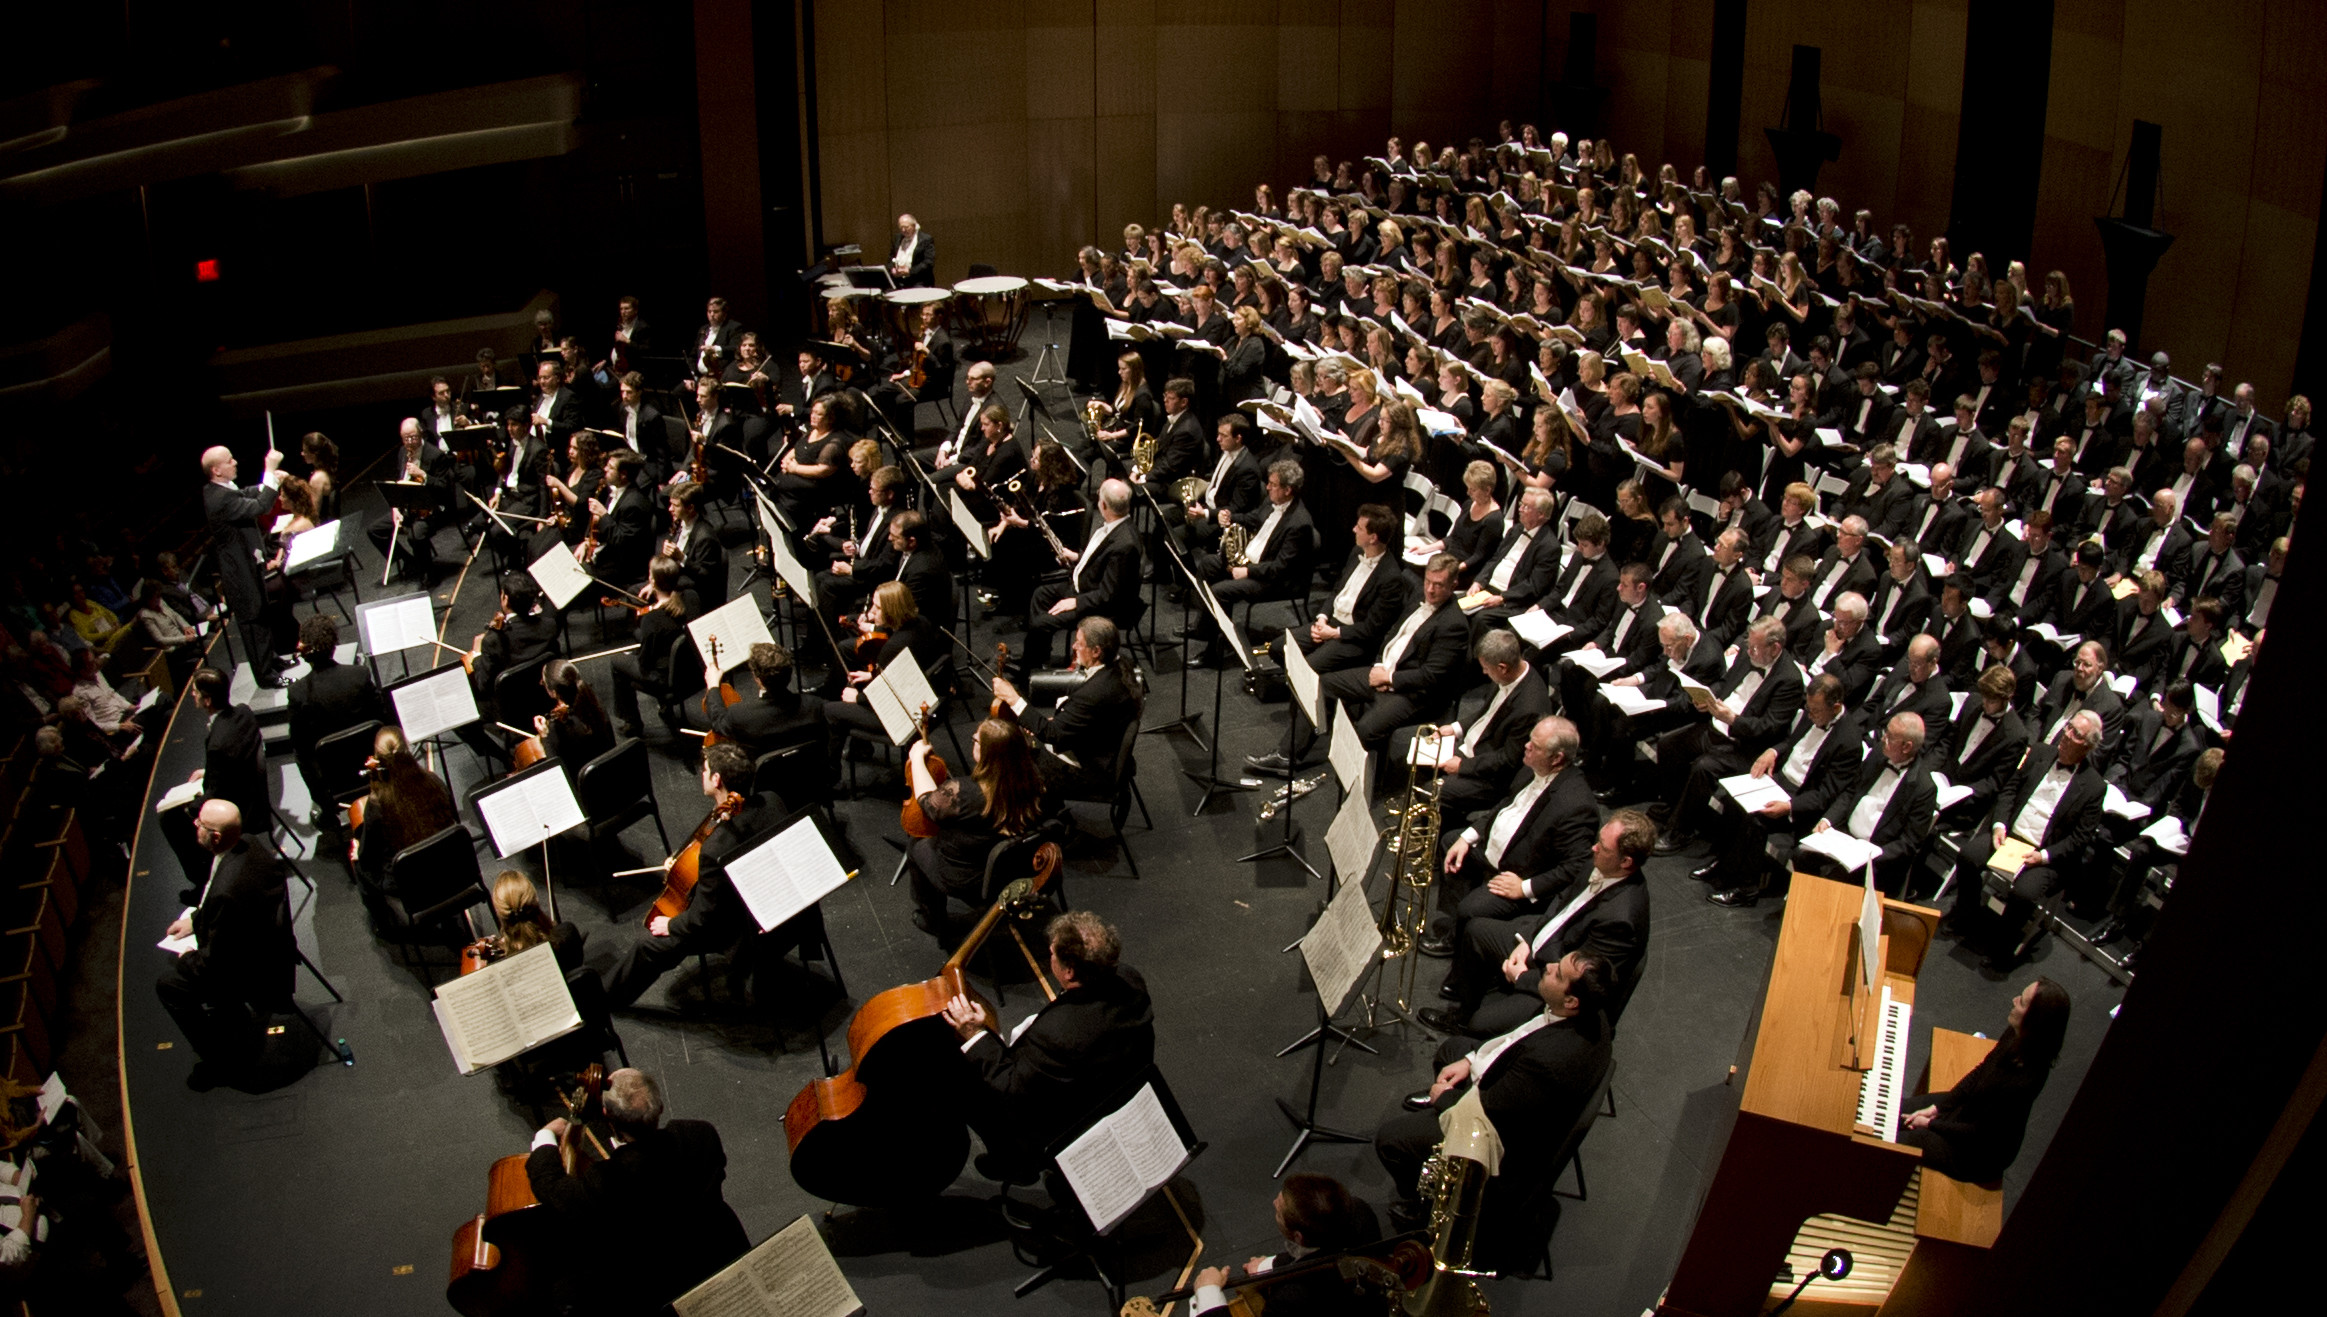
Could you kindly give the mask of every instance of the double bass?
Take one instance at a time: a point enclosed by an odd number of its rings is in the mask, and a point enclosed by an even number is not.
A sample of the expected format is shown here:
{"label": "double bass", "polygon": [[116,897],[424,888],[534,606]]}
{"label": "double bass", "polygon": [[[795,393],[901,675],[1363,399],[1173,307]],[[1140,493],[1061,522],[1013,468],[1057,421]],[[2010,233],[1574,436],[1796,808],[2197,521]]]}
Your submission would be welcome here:
{"label": "double bass", "polygon": [[[534,1196],[527,1169],[530,1152],[500,1157],[489,1167],[486,1210],[461,1224],[454,1233],[446,1300],[465,1317],[508,1317],[552,1311],[557,1277],[555,1218]],[[586,1137],[601,1160],[607,1153],[584,1123],[598,1107],[606,1075],[602,1065],[593,1063],[581,1073],[579,1091],[564,1097],[569,1124],[557,1147],[568,1174],[573,1174],[579,1162],[576,1131]]]}
{"label": "double bass", "polygon": [[951,1091],[963,1062],[957,1036],[942,1014],[953,996],[975,996],[963,977],[963,968],[1005,917],[1030,918],[1061,861],[1059,845],[1045,842],[1034,854],[1032,876],[1012,881],[934,978],[885,990],[859,1008],[847,1029],[851,1065],[838,1075],[811,1081],[789,1103],[783,1119],[794,1180],[811,1195],[867,1207],[927,1200],[954,1180],[968,1157],[968,1128],[959,1114],[934,1096]]}

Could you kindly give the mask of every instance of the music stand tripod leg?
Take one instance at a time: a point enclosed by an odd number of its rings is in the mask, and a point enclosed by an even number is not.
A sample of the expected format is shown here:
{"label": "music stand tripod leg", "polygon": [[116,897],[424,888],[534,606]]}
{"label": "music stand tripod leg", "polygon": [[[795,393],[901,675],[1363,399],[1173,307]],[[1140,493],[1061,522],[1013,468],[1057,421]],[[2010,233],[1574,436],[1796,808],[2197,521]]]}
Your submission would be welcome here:
{"label": "music stand tripod leg", "polygon": [[1317,1001],[1318,1023],[1310,1032],[1278,1053],[1280,1057],[1305,1046],[1315,1046],[1305,1111],[1282,1097],[1276,1099],[1277,1105],[1297,1131],[1294,1142],[1276,1168],[1272,1177],[1280,1179],[1311,1142],[1370,1143],[1370,1137],[1319,1124],[1317,1114],[1325,1057],[1325,1044],[1328,1039],[1336,1039],[1374,1053],[1374,1049],[1333,1024],[1320,997]]}
{"label": "music stand tripod leg", "polygon": [[[1223,780],[1218,775],[1218,767],[1220,738],[1216,734],[1208,748],[1207,770],[1201,774],[1183,769],[1184,774],[1204,787],[1204,791],[1191,814],[1200,816],[1216,795],[1253,790],[1238,781]],[[1227,669],[1223,668],[1217,674],[1213,712],[1213,726],[1218,728]]]}

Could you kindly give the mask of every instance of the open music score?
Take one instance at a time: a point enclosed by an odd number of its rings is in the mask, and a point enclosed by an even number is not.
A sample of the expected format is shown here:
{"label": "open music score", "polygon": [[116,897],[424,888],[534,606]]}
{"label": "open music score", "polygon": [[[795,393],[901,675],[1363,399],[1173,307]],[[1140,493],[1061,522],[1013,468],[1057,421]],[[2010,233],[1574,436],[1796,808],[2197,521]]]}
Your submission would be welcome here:
{"label": "open music score", "polygon": [[1168,1183],[1191,1158],[1192,1152],[1150,1082],[1120,1109],[1102,1118],[1059,1152],[1054,1160],[1095,1230],[1104,1235],[1145,1201],[1148,1194]]}
{"label": "open music score", "polygon": [[[1661,1309],[1699,1317],[1763,1309],[1778,1271],[1805,1220],[1827,1214],[1878,1225],[1892,1220],[1921,1160],[1920,1151],[1861,1128],[1862,1103],[1893,1130],[1902,1082],[1898,1062],[1883,1062],[1886,1043],[1902,1061],[1916,977],[1936,930],[1939,911],[1878,897],[1879,932],[1870,976],[1862,971],[1866,887],[1795,873],[1765,993],[1740,1052],[1738,1106]],[[1895,1036],[1883,1037],[1885,994],[1894,1003]]]}
{"label": "open music score", "polygon": [[560,540],[554,542],[542,555],[529,565],[528,572],[553,607],[563,610],[593,584],[592,578],[579,562],[569,545]]}
{"label": "open music score", "polygon": [[934,707],[938,702],[937,696],[915,657],[907,651],[902,652],[863,688],[863,698],[873,709],[894,745],[907,745],[917,734],[916,720],[921,709]]}
{"label": "open music score", "polygon": [[586,822],[586,816],[559,759],[551,756],[474,793],[473,804],[483,820],[498,857],[507,858]]}
{"label": "open music score", "polygon": [[753,644],[774,642],[755,598],[747,592],[687,623],[687,628],[699,654],[707,660],[715,653],[723,674],[747,662]]}
{"label": "open music score", "polygon": [[809,1216],[802,1215],[734,1262],[671,1303],[678,1317],[851,1317],[865,1310]]}
{"label": "open music score", "polygon": [[472,1075],[581,1027],[582,1022],[556,960],[554,947],[543,944],[438,985],[432,1007],[452,1056],[462,1075]]}
{"label": "open music score", "polygon": [[415,744],[480,720],[480,715],[468,674],[457,661],[392,684],[386,689],[408,742]]}
{"label": "open music score", "polygon": [[725,861],[726,873],[763,933],[777,928],[843,885],[849,878],[813,815],[803,813],[791,824],[771,831]]}
{"label": "open music score", "polygon": [[358,604],[357,621],[365,655],[376,658],[435,641],[436,620],[430,596],[425,591]]}

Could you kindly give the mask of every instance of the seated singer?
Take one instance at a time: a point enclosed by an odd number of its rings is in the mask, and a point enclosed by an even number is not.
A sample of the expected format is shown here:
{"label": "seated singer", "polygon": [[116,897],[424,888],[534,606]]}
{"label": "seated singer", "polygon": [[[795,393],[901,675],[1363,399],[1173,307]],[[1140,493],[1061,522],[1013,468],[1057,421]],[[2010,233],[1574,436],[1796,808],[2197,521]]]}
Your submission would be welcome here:
{"label": "seated singer", "polygon": [[[1345,716],[1355,716],[1358,735],[1369,750],[1380,750],[1393,730],[1443,710],[1458,688],[1469,646],[1468,621],[1453,603],[1459,560],[1442,552],[1426,563],[1421,594],[1368,664],[1366,655],[1356,655],[1350,665],[1319,674],[1322,700],[1329,709],[1337,699],[1346,706]],[[1246,756],[1246,765],[1258,772],[1287,775],[1303,762],[1316,742],[1317,730],[1296,710],[1289,719],[1283,749],[1274,754]]]}
{"label": "seated singer", "polygon": [[1096,615],[1080,622],[1070,643],[1073,665],[1066,673],[1039,673],[1032,678],[1030,694],[1039,704],[1034,706],[1007,678],[997,675],[992,685],[994,695],[1010,706],[1036,741],[1038,769],[1046,790],[1074,798],[1111,797],[1125,732],[1140,720],[1144,700],[1135,668],[1121,655],[1119,633],[1114,623]]}
{"label": "seated singer", "polygon": [[1092,1113],[1091,1107],[1152,1064],[1155,1042],[1152,1004],[1142,975],[1120,962],[1120,932],[1091,911],[1079,910],[1057,916],[1048,924],[1049,971],[1059,988],[1058,995],[1005,1042],[992,1009],[982,1001],[956,996],[943,1013],[963,1039],[971,1074],[965,1090],[967,1120],[989,1149],[975,1161],[979,1173],[998,1180],[1023,1180],[1039,1169],[1043,1146]]}
{"label": "seated singer", "polygon": [[783,813],[769,796],[753,794],[753,763],[740,748],[725,743],[704,748],[700,778],[703,794],[718,808],[734,807],[701,843],[697,858],[697,881],[683,911],[675,916],[654,915],[648,922],[646,933],[632,943],[606,982],[606,1000],[610,1007],[629,1006],[663,974],[689,956],[725,953],[756,928],[751,913],[725,872],[725,860],[780,821]]}
{"label": "seated singer", "polygon": [[1106,617],[1121,626],[1130,624],[1140,613],[1140,552],[1129,523],[1132,490],[1123,480],[1110,478],[1100,486],[1098,505],[1100,520],[1076,555],[1067,579],[1037,587],[1030,601],[1023,653],[1017,657],[1021,674],[1050,664],[1054,636],[1089,617]]}

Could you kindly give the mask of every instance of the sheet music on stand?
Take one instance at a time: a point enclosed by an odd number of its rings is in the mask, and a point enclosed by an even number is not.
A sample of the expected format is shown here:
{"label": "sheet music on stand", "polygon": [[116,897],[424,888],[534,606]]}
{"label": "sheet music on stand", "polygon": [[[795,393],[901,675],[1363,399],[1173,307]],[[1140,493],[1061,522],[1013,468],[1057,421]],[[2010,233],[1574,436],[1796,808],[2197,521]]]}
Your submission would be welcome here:
{"label": "sheet music on stand", "polygon": [[1326,834],[1328,852],[1339,882],[1345,886],[1362,886],[1371,869],[1380,839],[1379,827],[1373,816],[1369,793],[1362,791],[1351,791],[1344,798]]}
{"label": "sheet music on stand", "polygon": [[1340,707],[1337,702],[1338,713],[1333,722],[1329,746],[1329,761],[1335,772],[1340,787],[1345,793],[1368,794],[1370,759],[1345,707]]}
{"label": "sheet music on stand", "polygon": [[481,715],[467,673],[457,661],[392,684],[386,688],[407,742],[413,745],[480,720]]}
{"label": "sheet music on stand", "polygon": [[592,578],[579,562],[569,545],[560,540],[555,542],[528,567],[528,573],[541,589],[545,598],[555,609],[562,610],[594,583]]}
{"label": "sheet music on stand", "polygon": [[1122,1107],[1098,1120],[1056,1154],[1055,1162],[1093,1228],[1100,1234],[1108,1233],[1159,1188],[1168,1183],[1192,1157],[1194,1150],[1150,1081]]}
{"label": "sheet music on stand", "polygon": [[767,530],[773,565],[777,575],[805,605],[813,610],[822,607],[814,586],[813,574],[806,569],[793,553],[788,536],[780,532],[780,521],[774,505],[755,491],[755,497],[759,501],[763,527]]}
{"label": "sheet music on stand", "polygon": [[755,597],[746,592],[689,622],[687,628],[700,656],[709,661],[715,650],[722,675],[747,662],[753,644],[774,643]]}
{"label": "sheet music on stand", "polygon": [[725,861],[726,874],[763,932],[779,927],[844,884],[849,879],[813,813],[802,811],[790,822],[762,836]]}
{"label": "sheet music on stand", "polygon": [[453,1059],[463,1075],[472,1075],[579,1028],[582,1022],[555,957],[555,948],[545,943],[438,985],[432,1008]]}
{"label": "sheet music on stand", "polygon": [[357,621],[365,655],[376,658],[434,642],[436,620],[430,595],[424,591],[360,604],[357,609]]}
{"label": "sheet music on stand", "polygon": [[1303,958],[1318,992],[1324,1016],[1330,1020],[1346,1002],[1349,993],[1376,962],[1383,939],[1361,881],[1344,881],[1319,919],[1299,941]]}
{"label": "sheet music on stand", "polygon": [[1288,685],[1296,706],[1308,719],[1313,728],[1322,728],[1324,721],[1319,678],[1300,648],[1293,630],[1289,628],[1284,633],[1283,653]]}
{"label": "sheet music on stand", "polygon": [[865,1310],[809,1216],[804,1214],[720,1271],[671,1302],[677,1317],[853,1317]]}
{"label": "sheet music on stand", "polygon": [[991,559],[991,545],[984,527],[968,509],[964,500],[960,498],[955,490],[949,489],[942,492],[951,522],[973,551],[982,559]]}
{"label": "sheet music on stand", "polygon": [[934,708],[938,702],[937,696],[915,657],[908,651],[902,652],[863,688],[863,698],[873,709],[893,743],[901,746],[910,742],[915,734],[915,718],[923,707]]}
{"label": "sheet music on stand", "polygon": [[1231,652],[1247,671],[1251,670],[1255,664],[1250,649],[1226,608],[1221,605],[1209,584],[1193,573],[1183,568],[1183,572],[1194,585],[1207,611],[1229,644]]}
{"label": "sheet music on stand", "polygon": [[286,547],[283,569],[286,574],[295,573],[304,568],[327,560],[339,553],[339,543],[343,519],[336,519],[293,536]]}
{"label": "sheet music on stand", "polygon": [[478,791],[472,800],[485,825],[498,857],[507,858],[585,823],[586,815],[558,758],[550,757]]}

